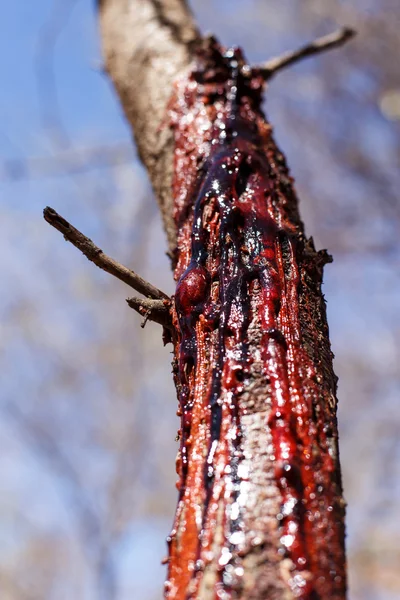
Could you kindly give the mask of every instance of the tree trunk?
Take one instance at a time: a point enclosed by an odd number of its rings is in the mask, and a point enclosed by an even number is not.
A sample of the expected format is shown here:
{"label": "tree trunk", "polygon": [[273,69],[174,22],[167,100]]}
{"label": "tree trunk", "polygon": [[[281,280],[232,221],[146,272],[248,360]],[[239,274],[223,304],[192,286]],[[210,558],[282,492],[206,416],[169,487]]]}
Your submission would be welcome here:
{"label": "tree trunk", "polygon": [[118,92],[158,198],[168,238],[177,286],[172,307],[175,379],[181,419],[180,450],[177,461],[179,497],[174,527],[169,539],[169,561],[165,595],[169,600],[231,598],[247,600],[302,599],[344,600],[346,587],[344,548],[344,513],[338,452],[336,385],[321,287],[323,264],[331,260],[325,251],[316,252],[312,240],[306,240],[298,212],[297,200],[283,156],[274,143],[271,128],[260,109],[266,69],[250,68],[239,50],[226,50],[211,38],[202,41],[184,3],[177,0],[104,0],[99,4],[106,67]]}

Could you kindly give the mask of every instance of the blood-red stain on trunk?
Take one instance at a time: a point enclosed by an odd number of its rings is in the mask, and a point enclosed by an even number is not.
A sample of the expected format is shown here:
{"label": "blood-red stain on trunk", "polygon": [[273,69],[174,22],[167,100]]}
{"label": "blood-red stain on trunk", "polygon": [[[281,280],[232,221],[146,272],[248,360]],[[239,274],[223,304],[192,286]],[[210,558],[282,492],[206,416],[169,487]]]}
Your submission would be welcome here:
{"label": "blood-red stain on trunk", "polygon": [[174,183],[175,219],[178,235],[175,272],[175,375],[181,420],[180,449],[177,462],[179,499],[173,530],[169,539],[169,571],[164,594],[169,600],[246,598],[256,600],[286,598],[337,600],[345,598],[343,505],[337,447],[336,379],[333,373],[321,286],[323,265],[329,258],[325,252],[316,253],[311,240],[306,240],[297,209],[297,200],[284,158],[273,141],[271,129],[260,108],[264,83],[257,69],[249,69],[239,49],[225,49],[212,39],[200,50],[194,70],[178,82],[170,113],[175,135]]}

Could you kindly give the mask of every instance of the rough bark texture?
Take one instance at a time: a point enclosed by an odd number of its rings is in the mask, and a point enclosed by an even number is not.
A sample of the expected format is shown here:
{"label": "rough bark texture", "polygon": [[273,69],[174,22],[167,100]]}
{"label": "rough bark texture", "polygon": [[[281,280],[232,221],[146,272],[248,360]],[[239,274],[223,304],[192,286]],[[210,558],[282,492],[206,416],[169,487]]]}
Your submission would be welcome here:
{"label": "rough bark texture", "polygon": [[[201,45],[185,7],[177,2],[165,3],[174,7],[170,14],[161,9],[164,3],[153,1],[104,0],[101,6],[102,26],[107,67],[117,88],[159,200],[174,259],[176,282],[174,321],[175,375],[181,418],[181,446],[178,458],[179,498],[174,527],[169,540],[170,556],[165,595],[171,600],[200,599],[285,600],[343,600],[345,596],[344,515],[337,444],[336,391],[321,282],[323,265],[329,258],[325,252],[316,252],[311,240],[305,239],[297,208],[297,201],[284,159],[273,140],[271,129],[260,109],[263,80],[260,72],[247,66],[240,51],[226,51],[211,39]],[[196,56],[196,63],[189,69],[189,58]],[[176,88],[170,101],[173,78]]]}

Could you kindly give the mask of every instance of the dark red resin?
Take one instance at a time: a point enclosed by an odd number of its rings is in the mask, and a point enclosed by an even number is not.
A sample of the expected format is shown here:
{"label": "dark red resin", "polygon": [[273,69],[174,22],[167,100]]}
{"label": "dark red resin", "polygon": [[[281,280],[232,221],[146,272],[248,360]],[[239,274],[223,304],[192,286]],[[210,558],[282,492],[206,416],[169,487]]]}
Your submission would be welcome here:
{"label": "dark red resin", "polygon": [[[186,79],[179,80],[171,114],[176,139],[174,180],[175,218],[178,234],[175,275],[177,281],[174,318],[178,335],[175,342],[175,375],[181,416],[180,451],[177,463],[179,500],[174,527],[170,537],[169,576],[164,593],[169,600],[187,600],[191,598],[242,598],[246,583],[246,556],[263,544],[245,523],[257,498],[248,497],[245,486],[258,476],[258,455],[266,451],[254,441],[254,457],[245,456],[244,445],[248,428],[242,426],[256,401],[266,415],[264,426],[271,440],[268,456],[277,501],[270,533],[277,581],[243,596],[253,598],[343,599],[345,595],[343,508],[337,450],[336,405],[334,398],[336,382],[331,363],[326,324],[320,285],[326,255],[315,253],[311,242],[306,240],[297,211],[297,202],[283,155],[278,151],[260,107],[264,82],[258,72],[247,67],[240,50],[224,50],[212,39],[199,54],[196,67]],[[258,377],[264,383],[265,396],[253,392]]]}

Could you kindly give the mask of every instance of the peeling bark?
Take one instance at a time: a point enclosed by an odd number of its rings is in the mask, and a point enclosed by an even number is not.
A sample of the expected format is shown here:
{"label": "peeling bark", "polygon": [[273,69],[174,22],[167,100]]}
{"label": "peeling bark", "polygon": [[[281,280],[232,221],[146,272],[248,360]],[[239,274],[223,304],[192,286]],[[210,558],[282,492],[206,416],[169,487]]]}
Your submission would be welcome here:
{"label": "peeling bark", "polygon": [[262,69],[250,68],[239,50],[224,49],[212,38],[202,42],[183,2],[103,0],[100,10],[107,69],[113,79],[159,201],[168,238],[177,286],[173,305],[174,374],[181,418],[180,451],[177,462],[179,498],[173,531],[169,538],[169,561],[165,595],[169,600],[203,599],[278,600],[341,600],[345,599],[344,513],[338,453],[336,378],[333,372],[324,300],[321,291],[323,265],[331,259],[325,251],[316,252],[312,240],[306,240],[298,211],[297,200],[284,158],[273,140],[272,130],[260,108],[265,74]]}

